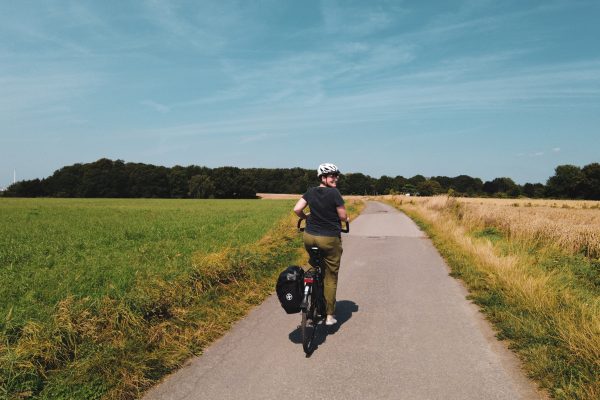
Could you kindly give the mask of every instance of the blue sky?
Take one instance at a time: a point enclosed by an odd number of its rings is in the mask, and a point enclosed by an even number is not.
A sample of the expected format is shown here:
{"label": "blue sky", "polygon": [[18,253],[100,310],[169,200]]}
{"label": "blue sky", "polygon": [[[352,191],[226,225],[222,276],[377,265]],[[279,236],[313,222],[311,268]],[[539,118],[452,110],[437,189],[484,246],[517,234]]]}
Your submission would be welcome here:
{"label": "blue sky", "polygon": [[559,164],[583,165],[600,161],[600,1],[279,1],[38,1],[0,2],[0,187],[12,182],[14,168],[18,179],[43,178],[62,166],[103,157],[168,166],[184,165],[315,168],[321,162],[334,162],[345,172],[362,172],[377,177],[382,175],[425,176],[466,174],[486,180],[507,175],[519,183],[545,181]]}

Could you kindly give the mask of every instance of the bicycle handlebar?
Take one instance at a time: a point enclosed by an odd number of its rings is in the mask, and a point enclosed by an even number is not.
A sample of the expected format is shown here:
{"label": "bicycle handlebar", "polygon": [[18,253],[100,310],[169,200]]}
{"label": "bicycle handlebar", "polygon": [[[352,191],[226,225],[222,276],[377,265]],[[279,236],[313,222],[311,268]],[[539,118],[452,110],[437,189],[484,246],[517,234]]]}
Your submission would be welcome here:
{"label": "bicycle handlebar", "polygon": [[[344,221],[346,226],[344,230],[342,227],[341,232],[345,233],[349,233],[350,229],[350,225],[349,221]],[[301,224],[303,220],[304,219],[300,218],[297,223],[297,227],[300,232],[304,232],[305,228],[306,227],[301,227]]]}
{"label": "bicycle handlebar", "polygon": [[350,224],[348,220],[342,222],[345,222],[346,226],[346,228],[341,230],[341,232],[345,233],[349,233],[350,231]]}

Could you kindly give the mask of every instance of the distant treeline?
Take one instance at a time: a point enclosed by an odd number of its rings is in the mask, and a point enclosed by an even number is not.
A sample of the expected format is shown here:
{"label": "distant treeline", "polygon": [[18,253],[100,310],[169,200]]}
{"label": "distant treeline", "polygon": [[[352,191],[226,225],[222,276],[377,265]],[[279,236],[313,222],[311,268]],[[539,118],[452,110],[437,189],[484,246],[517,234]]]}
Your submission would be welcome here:
{"label": "distant treeline", "polygon": [[[171,168],[139,163],[127,163],[103,158],[95,162],[65,166],[48,178],[20,181],[7,188],[3,195],[13,197],[94,197],[117,198],[255,198],[257,193],[304,193],[307,188],[318,184],[315,171],[301,168],[280,168],[276,169],[227,167],[211,168],[199,166],[175,166]],[[344,174],[337,185],[342,194],[371,195],[407,193],[426,196],[447,193],[466,196],[553,198],[584,199],[600,200],[600,163],[591,163],[582,168],[572,165],[560,165],[555,170],[555,175],[549,178],[545,184],[537,183],[516,184],[510,177],[500,177],[487,182],[463,174],[455,177],[440,176],[426,177],[418,174],[408,179],[402,176],[374,178],[360,173]]]}

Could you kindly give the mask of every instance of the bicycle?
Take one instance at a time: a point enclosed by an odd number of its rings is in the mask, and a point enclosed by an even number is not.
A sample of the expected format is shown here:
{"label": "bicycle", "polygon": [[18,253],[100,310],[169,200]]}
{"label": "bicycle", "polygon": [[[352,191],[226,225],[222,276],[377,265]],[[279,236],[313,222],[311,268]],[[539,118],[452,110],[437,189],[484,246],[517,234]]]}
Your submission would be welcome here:
{"label": "bicycle", "polygon": [[[307,356],[312,353],[317,326],[326,319],[326,303],[324,295],[324,270],[321,266],[322,256],[323,258],[322,250],[318,247],[314,246],[309,249],[309,264],[311,267],[304,275],[304,295],[301,304],[301,326],[300,324],[303,348]],[[303,233],[304,229],[301,225],[303,219],[299,219],[297,226],[299,231]],[[349,232],[349,222],[346,221],[346,228],[341,230],[344,234]]]}

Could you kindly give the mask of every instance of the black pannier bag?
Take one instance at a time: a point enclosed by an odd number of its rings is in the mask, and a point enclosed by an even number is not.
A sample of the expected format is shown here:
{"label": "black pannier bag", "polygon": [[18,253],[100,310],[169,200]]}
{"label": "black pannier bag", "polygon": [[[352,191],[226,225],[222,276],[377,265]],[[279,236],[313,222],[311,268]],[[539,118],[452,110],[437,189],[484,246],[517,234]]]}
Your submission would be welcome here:
{"label": "black pannier bag", "polygon": [[291,314],[300,312],[300,306],[302,301],[304,281],[303,283],[304,272],[302,268],[298,266],[290,266],[280,274],[276,286],[277,295],[282,306],[286,313]]}

